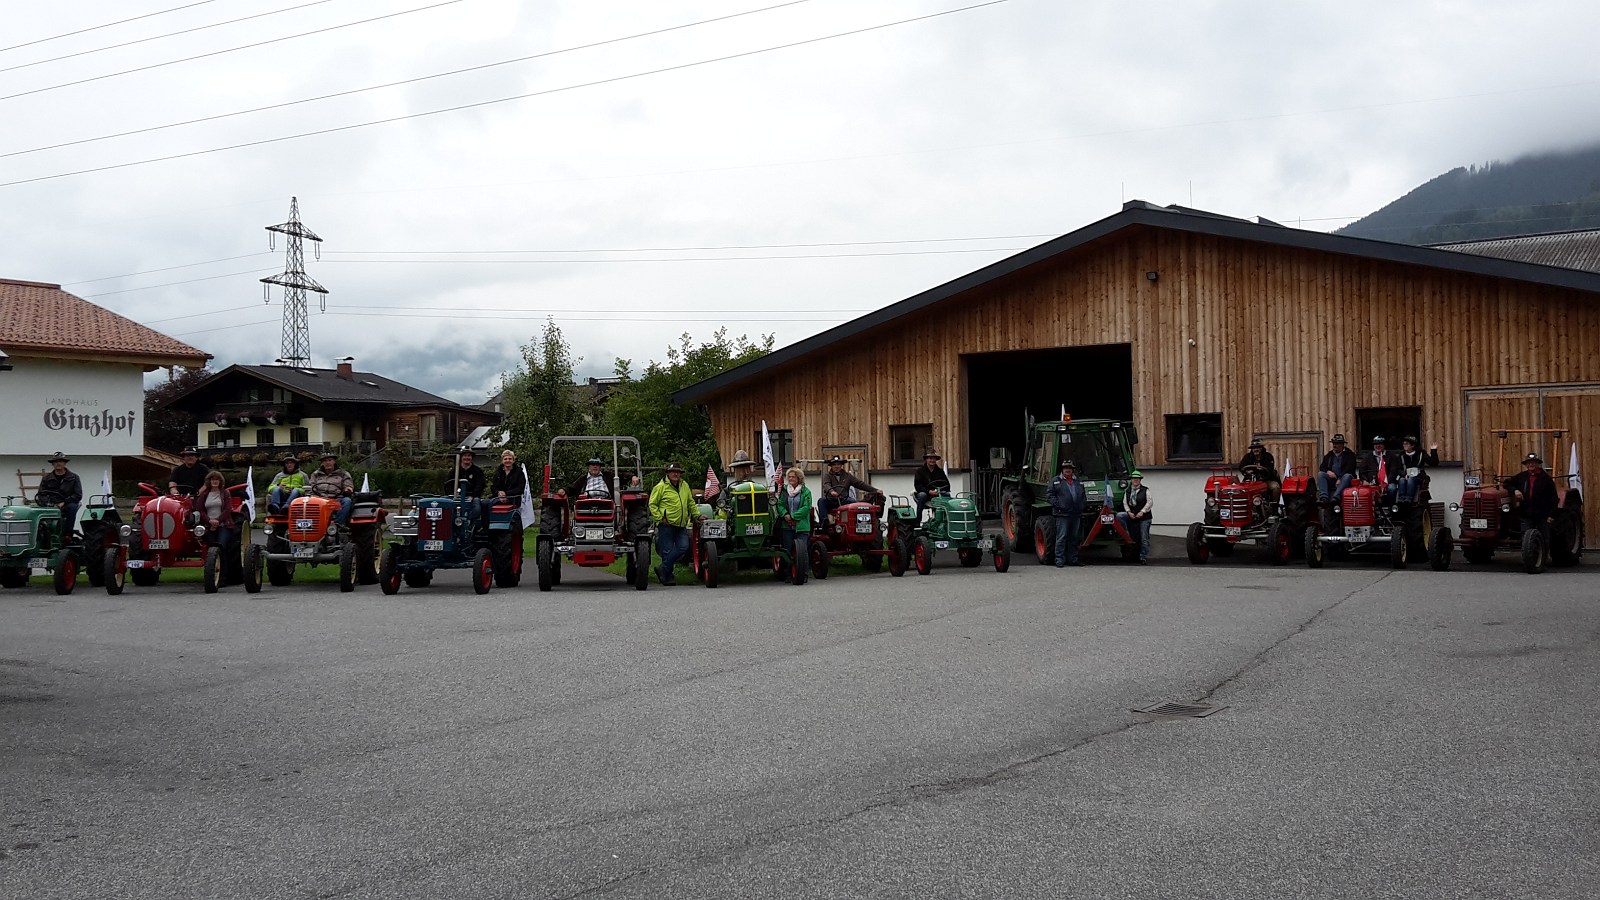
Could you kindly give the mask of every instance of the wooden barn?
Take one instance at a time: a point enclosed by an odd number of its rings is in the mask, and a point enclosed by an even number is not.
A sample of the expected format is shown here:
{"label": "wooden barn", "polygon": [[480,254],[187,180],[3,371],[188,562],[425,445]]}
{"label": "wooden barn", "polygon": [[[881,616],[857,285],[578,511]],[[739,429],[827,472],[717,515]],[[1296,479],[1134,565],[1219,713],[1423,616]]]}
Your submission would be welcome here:
{"label": "wooden barn", "polygon": [[[1137,459],[1157,497],[1157,525],[1180,526],[1199,517],[1204,474],[1237,460],[1253,435],[1269,443],[1281,464],[1314,465],[1334,433],[1343,432],[1360,451],[1374,434],[1421,436],[1424,445],[1437,442],[1445,465],[1434,475],[1435,500],[1458,498],[1463,470],[1496,463],[1493,428],[1566,428],[1552,471],[1565,473],[1572,442],[1600,463],[1600,273],[1474,253],[1351,238],[1132,200],[1115,215],[681,390],[674,400],[707,406],[724,460],[743,448],[759,458],[759,432],[764,419],[785,462],[812,461],[837,450],[858,461],[874,482],[903,490],[927,446],[938,447],[955,480],[988,497],[998,457],[1018,458],[1027,415],[1120,418],[1138,428]],[[1589,542],[1600,536],[1600,504],[1589,504]],[[1527,452],[1527,442],[1514,441],[1507,455]]]}

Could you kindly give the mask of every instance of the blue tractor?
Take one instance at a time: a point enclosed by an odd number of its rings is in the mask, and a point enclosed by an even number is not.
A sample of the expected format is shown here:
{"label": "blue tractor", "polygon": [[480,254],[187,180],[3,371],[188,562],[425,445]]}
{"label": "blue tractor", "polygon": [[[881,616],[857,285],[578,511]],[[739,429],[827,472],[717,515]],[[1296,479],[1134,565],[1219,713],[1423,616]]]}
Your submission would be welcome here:
{"label": "blue tractor", "polygon": [[[387,595],[397,594],[402,583],[414,589],[430,585],[435,570],[470,568],[474,593],[485,594],[495,584],[506,588],[520,581],[523,527],[517,502],[497,503],[465,496],[461,480],[453,480],[446,488],[447,496],[411,495],[412,509],[387,518],[389,535],[394,539],[382,552],[378,574],[380,589]],[[460,455],[467,448],[457,447],[453,471],[459,471]]]}

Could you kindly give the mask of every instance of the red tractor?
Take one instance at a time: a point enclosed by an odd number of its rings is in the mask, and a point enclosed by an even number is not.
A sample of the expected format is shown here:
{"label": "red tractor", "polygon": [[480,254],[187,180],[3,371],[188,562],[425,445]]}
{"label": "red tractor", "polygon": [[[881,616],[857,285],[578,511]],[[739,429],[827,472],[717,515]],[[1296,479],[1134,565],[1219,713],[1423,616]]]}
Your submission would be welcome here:
{"label": "red tractor", "polygon": [[1552,451],[1558,451],[1565,431],[1545,429],[1505,429],[1492,432],[1500,441],[1497,465],[1493,474],[1481,468],[1465,473],[1463,496],[1459,504],[1452,503],[1450,508],[1461,513],[1459,537],[1453,539],[1446,527],[1437,528],[1429,560],[1436,571],[1448,569],[1454,544],[1460,543],[1464,558],[1471,564],[1489,563],[1498,549],[1518,552],[1525,572],[1536,574],[1542,572],[1547,562],[1558,567],[1576,566],[1581,562],[1585,540],[1583,501],[1580,488],[1572,484],[1573,473],[1551,477],[1556,486],[1558,505],[1550,525],[1550,543],[1546,547],[1543,531],[1524,529],[1519,501],[1506,483],[1512,474],[1505,472],[1506,442],[1511,435],[1549,435]]}
{"label": "red tractor", "polygon": [[351,497],[351,515],[345,527],[335,521],[341,506],[339,498],[313,494],[294,498],[283,511],[268,513],[264,521],[265,544],[249,544],[244,554],[244,587],[249,594],[261,591],[263,571],[269,584],[277,588],[292,583],[296,565],[338,564],[340,591],[351,592],[357,584],[371,585],[379,582],[376,565],[381,527],[386,515],[379,492],[358,492]]}
{"label": "red tractor", "polygon": [[885,558],[889,559],[891,569],[903,573],[906,566],[901,539],[901,518],[892,519],[886,530],[883,520],[885,495],[880,492],[872,492],[836,507],[831,521],[814,521],[810,538],[809,560],[812,576],[821,579],[827,578],[833,556],[858,555],[864,570],[870,573],[881,572]]}
{"label": "red tractor", "polygon": [[203,568],[203,591],[213,593],[223,586],[244,583],[241,548],[249,544],[247,500],[247,484],[229,486],[228,492],[234,518],[244,524],[226,548],[207,537],[207,530],[194,510],[192,496],[166,494],[149,483],[140,483],[140,496],[136,499],[132,523],[121,527],[121,541],[104,555],[104,586],[110,595],[120,594],[130,573],[134,584],[141,587],[152,586],[158,582],[161,570],[167,568]]}
{"label": "red tractor", "polygon": [[1405,568],[1408,562],[1428,559],[1435,539],[1429,491],[1423,486],[1414,501],[1399,503],[1379,484],[1357,481],[1349,485],[1333,503],[1324,508],[1320,525],[1309,526],[1305,533],[1305,553],[1308,566],[1320,569],[1329,559],[1342,560],[1353,554],[1383,554],[1394,569]]}
{"label": "red tractor", "polygon": [[1301,546],[1312,508],[1310,480],[1304,467],[1298,467],[1282,481],[1278,499],[1269,497],[1269,483],[1252,473],[1242,476],[1236,469],[1216,467],[1207,481],[1204,521],[1191,524],[1186,535],[1186,551],[1190,563],[1205,564],[1211,556],[1229,557],[1238,543],[1251,542],[1261,545],[1261,560],[1277,565],[1285,564]]}
{"label": "red tractor", "polygon": [[[558,436],[552,440],[544,476],[543,499],[535,554],[541,591],[548,591],[561,582],[560,568],[563,555],[577,566],[594,568],[609,566],[620,556],[626,557],[625,580],[641,591],[648,589],[654,528],[648,506],[649,494],[644,487],[639,443],[635,438],[622,436]],[[553,490],[551,480],[560,443],[610,444],[613,468],[602,489],[590,492],[581,488],[571,495],[565,490]],[[597,455],[589,462],[603,469]],[[625,473],[622,466],[631,465],[632,473]]]}

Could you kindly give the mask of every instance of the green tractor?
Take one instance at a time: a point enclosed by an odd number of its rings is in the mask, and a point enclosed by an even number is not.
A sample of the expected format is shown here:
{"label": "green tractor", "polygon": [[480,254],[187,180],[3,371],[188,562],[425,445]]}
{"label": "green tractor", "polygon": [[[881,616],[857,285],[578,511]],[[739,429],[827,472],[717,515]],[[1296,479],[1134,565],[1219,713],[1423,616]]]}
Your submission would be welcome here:
{"label": "green tractor", "polygon": [[970,569],[981,564],[984,552],[989,550],[995,570],[1003,573],[1009,569],[1011,544],[1004,535],[986,535],[982,533],[980,511],[970,492],[952,494],[936,493],[928,499],[926,516],[918,523],[914,506],[907,497],[891,496],[888,511],[890,540],[898,542],[897,552],[890,553],[890,570],[892,575],[901,576],[909,563],[921,575],[931,574],[934,557],[939,550],[954,549],[962,566]]}
{"label": "green tractor", "polygon": [[805,573],[803,566],[796,566],[793,548],[780,546],[778,517],[771,504],[771,497],[765,485],[757,482],[739,482],[728,489],[730,511],[715,510],[709,504],[701,503],[698,508],[704,520],[696,524],[691,539],[690,561],[698,579],[709,588],[717,588],[719,567],[730,560],[742,568],[755,563],[771,567],[775,577],[800,583]]}
{"label": "green tractor", "polygon": [[108,542],[116,544],[118,519],[111,497],[102,495],[91,496],[85,505],[82,519],[85,538],[61,538],[61,513],[50,493],[39,492],[30,506],[23,498],[5,497],[0,513],[0,588],[18,588],[27,584],[33,569],[42,569],[52,574],[54,590],[59,595],[70,594],[76,586],[80,570],[88,575],[92,584],[98,586],[103,576],[103,556]]}
{"label": "green tractor", "polygon": [[1051,562],[1054,554],[1054,526],[1045,493],[1062,460],[1072,459],[1088,499],[1081,528],[1083,550],[1097,544],[1119,545],[1123,560],[1138,560],[1139,543],[1115,518],[1134,467],[1133,448],[1137,443],[1137,431],[1131,423],[1107,419],[1072,419],[1065,415],[1061,421],[1029,422],[1027,447],[1018,470],[1002,478],[1000,509],[1004,536],[1014,550],[1032,546],[1041,563]]}

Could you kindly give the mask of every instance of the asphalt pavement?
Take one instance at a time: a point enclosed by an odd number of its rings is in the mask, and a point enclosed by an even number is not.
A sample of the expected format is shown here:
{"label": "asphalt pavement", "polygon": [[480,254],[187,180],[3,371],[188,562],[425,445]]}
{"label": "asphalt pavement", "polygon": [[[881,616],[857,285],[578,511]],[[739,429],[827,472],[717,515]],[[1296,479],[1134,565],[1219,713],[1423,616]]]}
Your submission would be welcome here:
{"label": "asphalt pavement", "polygon": [[[962,569],[946,555],[931,576],[864,575],[823,581],[632,589],[613,576],[564,567],[564,584],[544,595],[531,584],[473,595],[465,571],[440,573],[430,588],[340,593],[330,585],[204,595],[197,585],[166,585],[109,596],[85,585],[65,599],[37,587],[0,594],[0,898],[825,898],[1035,897],[1594,898],[1600,894],[1600,584],[1593,567],[1528,576],[1504,565],[1392,572],[1378,563],[1271,568],[1241,558],[1190,567],[1173,541],[1157,564]],[[1226,706],[1203,719],[1155,719],[1129,710],[1166,700]]]}

